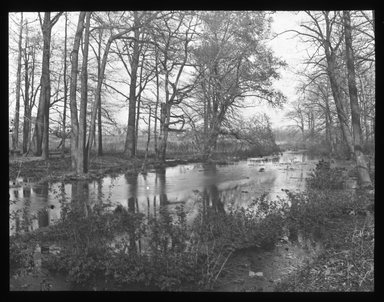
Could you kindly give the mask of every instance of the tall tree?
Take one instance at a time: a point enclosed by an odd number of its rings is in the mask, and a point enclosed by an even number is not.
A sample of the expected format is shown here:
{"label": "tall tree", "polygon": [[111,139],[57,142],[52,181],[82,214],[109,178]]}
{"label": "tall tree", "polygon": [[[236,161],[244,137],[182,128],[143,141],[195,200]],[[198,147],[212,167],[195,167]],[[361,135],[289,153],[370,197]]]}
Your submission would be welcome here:
{"label": "tall tree", "polygon": [[62,156],[63,158],[65,154],[65,150],[66,130],[66,124],[67,96],[68,92],[67,79],[67,29],[68,15],[69,14],[65,13],[65,19],[64,40],[64,68],[63,73],[64,93],[64,103],[62,125]]}
{"label": "tall tree", "polygon": [[133,15],[134,21],[134,35],[133,48],[131,62],[131,73],[129,96],[129,103],[128,120],[127,133],[124,152],[129,157],[134,157],[136,149],[135,121],[136,117],[136,106],[137,102],[136,95],[137,75],[139,64],[140,51],[139,50],[139,41],[138,43],[140,32],[139,27],[139,23],[138,12],[134,10]]}
{"label": "tall tree", "polygon": [[352,45],[352,37],[351,20],[349,11],[343,11],[344,30],[346,51],[346,61],[348,77],[349,99],[350,97],[351,114],[353,134],[354,146],[354,152],[357,169],[360,182],[363,187],[371,185],[371,181],[366,161],[364,155],[362,151],[362,134],[360,122],[360,109],[358,101],[358,95],[357,91],[355,70],[354,63],[354,51]]}
{"label": "tall tree", "polygon": [[43,36],[43,53],[42,68],[40,97],[35,129],[36,137],[36,155],[39,156],[41,155],[44,160],[48,159],[49,155],[49,110],[51,93],[50,76],[50,53],[51,35],[52,27],[55,25],[62,13],[56,14],[54,18],[51,19],[51,12],[44,12],[44,21],[42,21],[40,13],[38,14],[39,16],[40,23]]}
{"label": "tall tree", "polygon": [[14,150],[18,148],[19,134],[19,119],[20,101],[21,79],[21,68],[22,48],[22,44],[23,22],[23,13],[21,13],[21,17],[19,31],[18,50],[17,65],[16,86],[16,99],[15,110],[14,123],[12,139],[12,149],[15,149]]}
{"label": "tall tree", "polygon": [[87,165],[88,165],[86,145],[86,131],[87,127],[86,118],[87,110],[88,88],[88,60],[89,38],[90,19],[91,13],[86,11],[85,20],[84,45],[82,62],[81,77],[81,97],[79,119],[79,123],[77,151],[77,165],[76,169],[78,174],[86,173],[88,169]]}
{"label": "tall tree", "polygon": [[[194,13],[186,12],[176,12],[171,14],[168,18],[164,18],[160,24],[158,24],[159,32],[156,37],[158,44],[158,48],[161,52],[159,58],[160,73],[164,74],[164,102],[160,104],[160,133],[158,137],[158,148],[156,157],[163,162],[165,161],[168,137],[169,131],[180,131],[184,125],[185,120],[183,115],[172,113],[172,107],[178,106],[188,95],[192,90],[194,86],[189,83],[182,85],[181,77],[190,58],[191,50],[191,43],[196,35],[196,29],[198,24],[198,20]],[[181,123],[181,129],[171,127]]]}
{"label": "tall tree", "polygon": [[[89,134],[87,142],[87,147],[86,147],[88,154],[88,159],[90,156],[91,146],[93,145],[95,133],[95,125],[97,116],[99,111],[99,115],[101,118],[101,92],[104,81],[105,73],[108,57],[110,51],[111,45],[115,40],[120,38],[130,32],[133,29],[130,27],[122,30],[115,34],[111,34],[107,41],[104,51],[100,66],[98,71],[98,75],[97,84],[95,95],[95,100],[92,107]],[[101,126],[101,119],[100,117],[99,122]],[[101,131],[100,127],[98,131]]]}
{"label": "tall tree", "polygon": [[23,133],[23,154],[27,154],[28,141],[30,129],[31,110],[30,106],[29,85],[30,87],[29,72],[29,58],[30,52],[28,49],[28,26],[27,19],[25,23],[26,31],[25,37],[24,58],[25,73],[24,76],[24,83],[25,87],[24,92],[24,110]]}
{"label": "tall tree", "polygon": [[81,38],[83,33],[84,25],[84,20],[87,12],[80,12],[78,20],[77,28],[74,41],[73,49],[71,53],[71,70],[70,93],[70,101],[71,123],[71,166],[73,170],[77,171],[77,163],[78,159],[77,155],[78,145],[79,129],[79,125],[76,100],[77,81],[78,71],[78,56]]}
{"label": "tall tree", "polygon": [[354,153],[352,141],[352,134],[349,125],[348,109],[346,105],[346,96],[344,90],[344,81],[341,73],[343,61],[340,55],[343,36],[341,22],[339,12],[321,11],[311,12],[313,11],[304,11],[310,19],[300,25],[306,30],[303,32],[292,30],[287,30],[295,32],[303,37],[310,38],[304,42],[310,42],[316,46],[314,53],[312,54],[308,63],[321,68],[325,70],[329,79],[333,98],[335,104],[340,127],[342,132],[344,141],[348,149],[348,157],[353,156]]}
{"label": "tall tree", "polygon": [[27,20],[25,25],[26,33],[25,39],[24,60],[25,71],[24,76],[24,82],[25,86],[24,91],[24,112],[23,135],[23,150],[24,156],[27,156],[31,148],[32,143],[33,139],[33,134],[30,133],[32,128],[32,110],[36,102],[36,97],[40,88],[40,84],[35,87],[35,78],[37,74],[37,61],[36,54],[41,43],[40,39],[38,35],[33,35],[29,36],[29,28]]}
{"label": "tall tree", "polygon": [[272,87],[271,79],[279,77],[277,69],[285,64],[275,57],[270,49],[266,46],[265,42],[269,34],[269,25],[271,21],[267,16],[266,12],[247,12],[217,11],[215,12],[204,12],[201,17],[203,21],[203,32],[200,45],[195,52],[195,56],[197,68],[197,75],[196,80],[199,84],[200,94],[204,108],[205,136],[203,156],[205,160],[211,157],[216,145],[222,124],[227,118],[230,110],[241,105],[241,101],[246,97],[266,101],[272,105],[279,104],[285,100],[284,96]]}

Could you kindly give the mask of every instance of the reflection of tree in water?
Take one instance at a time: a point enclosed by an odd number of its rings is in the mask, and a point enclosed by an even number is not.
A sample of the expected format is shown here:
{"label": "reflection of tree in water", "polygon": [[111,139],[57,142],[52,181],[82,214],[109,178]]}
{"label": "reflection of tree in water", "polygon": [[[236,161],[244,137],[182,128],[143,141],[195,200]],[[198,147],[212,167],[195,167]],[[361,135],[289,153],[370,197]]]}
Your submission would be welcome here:
{"label": "reflection of tree in water", "polygon": [[39,228],[45,227],[49,225],[49,216],[48,211],[50,211],[46,208],[42,208],[44,209],[39,210],[38,215],[38,224]]}
{"label": "reflection of tree in water", "polygon": [[[129,186],[128,187],[128,213],[132,214],[136,214],[135,213],[138,209],[137,204],[137,200],[138,178],[138,173],[134,173],[136,174],[125,175],[126,180]],[[137,252],[135,231],[135,227],[133,219],[130,220],[128,225],[129,245],[129,251],[135,253]],[[139,250],[141,250],[141,246],[140,239],[139,240]],[[130,216],[131,218],[134,216]],[[135,210],[136,207],[136,211]]]}
{"label": "reflection of tree in water", "polygon": [[159,217],[165,225],[169,225],[170,224],[172,220],[168,207],[169,203],[168,198],[166,192],[166,171],[165,167],[160,169],[156,170],[156,178],[158,179],[159,189],[159,200],[160,198],[159,207]]}
{"label": "reflection of tree in water", "polygon": [[84,180],[80,180],[72,183],[71,192],[71,197],[72,201],[71,204],[72,210],[76,211],[77,213],[78,214],[83,215],[87,218],[91,209],[89,201],[89,185],[88,181]]}
{"label": "reflection of tree in water", "polygon": [[35,192],[40,195],[39,196],[42,204],[43,204],[43,208],[38,211],[37,215],[38,227],[40,228],[45,227],[49,225],[48,201],[49,200],[48,196],[49,190],[49,186],[48,182],[44,182],[39,186],[35,188]]}
{"label": "reflection of tree in water", "polygon": [[103,179],[100,178],[96,180],[97,186],[97,203],[100,205],[104,204],[103,203],[103,198],[104,196],[102,191],[103,183]]}
{"label": "reflection of tree in water", "polygon": [[225,213],[224,205],[221,200],[220,198],[219,191],[216,185],[212,184],[204,188],[203,193],[203,211],[205,211],[205,209],[213,209],[215,212],[220,213]]}
{"label": "reflection of tree in water", "polygon": [[165,168],[161,168],[156,170],[156,180],[158,180],[159,184],[159,189],[160,205],[161,207],[167,205],[168,203],[168,201],[166,191],[166,172]]}
{"label": "reflection of tree in water", "polygon": [[31,201],[29,200],[25,200],[24,206],[22,210],[21,217],[21,226],[20,230],[24,232],[29,232],[32,227],[32,222],[30,210],[31,210],[30,207]]}
{"label": "reflection of tree in water", "polygon": [[31,187],[23,187],[23,198],[30,198],[31,194]]}

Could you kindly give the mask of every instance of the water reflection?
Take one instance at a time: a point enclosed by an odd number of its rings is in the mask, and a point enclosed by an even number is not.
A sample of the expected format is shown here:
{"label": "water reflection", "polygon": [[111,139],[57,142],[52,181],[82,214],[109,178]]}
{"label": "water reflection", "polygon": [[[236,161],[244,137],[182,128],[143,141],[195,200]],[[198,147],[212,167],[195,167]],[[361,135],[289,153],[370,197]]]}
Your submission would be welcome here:
{"label": "water reflection", "polygon": [[203,208],[204,209],[212,209],[216,212],[221,213],[219,212],[224,213],[225,211],[223,202],[221,200],[218,188],[216,185],[212,184],[204,188],[202,196]]}
{"label": "water reflection", "polygon": [[110,210],[114,210],[119,204],[132,213],[140,212],[158,219],[173,212],[176,205],[183,203],[185,209],[190,215],[187,220],[192,219],[198,205],[202,204],[206,208],[210,208],[223,213],[229,204],[244,206],[265,192],[269,192],[271,199],[282,193],[281,189],[298,190],[304,189],[306,175],[316,163],[315,159],[303,153],[285,153],[278,157],[267,157],[254,162],[248,161],[242,161],[224,166],[196,164],[187,164],[161,169],[145,174],[129,174],[89,181],[82,180],[69,183],[45,183],[37,185],[30,184],[22,187],[10,187],[10,212],[16,214],[10,217],[11,233],[34,229],[47,226],[57,221],[61,218],[65,219],[65,207],[75,207],[83,216],[88,216],[94,205],[111,204]]}

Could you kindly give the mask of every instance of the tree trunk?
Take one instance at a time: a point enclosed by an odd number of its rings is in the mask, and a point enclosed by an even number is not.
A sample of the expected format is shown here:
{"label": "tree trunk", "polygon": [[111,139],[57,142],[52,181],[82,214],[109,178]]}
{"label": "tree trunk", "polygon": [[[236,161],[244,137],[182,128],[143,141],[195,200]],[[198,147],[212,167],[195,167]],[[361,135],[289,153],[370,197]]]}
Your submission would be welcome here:
{"label": "tree trunk", "polygon": [[160,85],[159,79],[158,62],[158,57],[157,48],[156,51],[156,60],[155,64],[156,80],[156,101],[154,117],[154,123],[155,121],[154,128],[154,148],[156,159],[156,160],[160,159],[158,157],[158,143],[157,145],[158,139],[157,132],[157,128],[158,122],[157,124],[158,118],[158,107],[160,99],[160,94],[159,89],[160,89],[159,85]]}
{"label": "tree trunk", "polygon": [[[46,116],[49,111],[50,97],[50,73],[49,69],[50,51],[51,30],[50,17],[50,12],[45,12],[44,16],[44,20],[42,25],[43,39],[43,52],[42,71],[41,80],[40,97],[36,121],[35,131],[36,139],[36,155],[39,156],[41,155],[43,159],[48,159],[49,154],[48,153],[48,129],[43,128],[46,126],[49,127],[49,117]],[[43,144],[43,137],[45,137],[44,140],[44,147]]]}
{"label": "tree trunk", "polygon": [[363,82],[360,76],[359,75],[359,79],[361,90],[361,98],[362,110],[364,125],[364,134],[365,143],[368,143],[369,139],[369,128],[367,115],[368,115],[367,111],[365,93],[366,93],[365,90]]}
{"label": "tree trunk", "polygon": [[371,186],[371,181],[366,161],[364,155],[362,151],[362,137],[360,121],[360,110],[358,102],[356,82],[355,78],[354,55],[352,45],[351,23],[349,11],[343,11],[344,25],[345,34],[346,52],[346,58],[348,77],[348,84],[350,100],[351,115],[353,134],[354,145],[355,159],[360,183],[362,187]]}
{"label": "tree trunk", "polygon": [[166,150],[168,134],[168,121],[169,119],[168,112],[170,112],[170,105],[165,103],[161,103],[160,114],[160,127],[161,127],[159,139],[158,158],[161,162],[165,162],[166,154]]}
{"label": "tree trunk", "polygon": [[68,91],[67,82],[67,25],[68,17],[66,12],[65,17],[65,23],[64,44],[64,72],[63,70],[64,78],[64,103],[62,127],[62,135],[63,133],[62,142],[62,152],[61,156],[63,159],[65,155],[65,151],[66,131],[66,119],[67,99],[67,89]]}
{"label": "tree trunk", "polygon": [[29,62],[28,49],[27,51],[28,46],[27,39],[28,41],[27,30],[27,23],[26,25],[25,50],[24,60],[25,66],[25,71],[24,80],[25,84],[24,95],[24,112],[23,133],[23,154],[26,154],[28,150],[28,145],[30,129],[31,121],[30,123],[31,113],[30,103],[29,90],[30,85],[29,74]]}
{"label": "tree trunk", "polygon": [[71,145],[71,167],[75,172],[77,168],[77,152],[78,148],[79,126],[77,111],[76,96],[77,85],[78,65],[78,55],[80,44],[81,37],[83,32],[84,25],[84,21],[86,13],[84,12],[80,12],[78,22],[77,28],[75,36],[73,49],[71,53],[71,70],[70,93],[70,101],[71,123],[71,139],[70,137]]}
{"label": "tree trunk", "polygon": [[[101,100],[98,104],[98,110],[97,108],[98,116],[98,151],[98,156],[102,156],[103,155],[102,138],[102,127],[101,110]],[[91,148],[91,146],[88,147]]]}
{"label": "tree trunk", "polygon": [[334,149],[332,131],[332,120],[330,111],[329,106],[329,100],[327,96],[325,99],[326,113],[325,111],[326,126],[326,130],[327,134],[326,136],[328,143],[328,144],[330,151],[331,154],[334,154]]}
{"label": "tree trunk", "polygon": [[352,136],[348,125],[348,121],[346,116],[346,112],[343,109],[343,98],[342,94],[335,64],[336,59],[334,53],[330,53],[327,49],[326,51],[326,55],[328,66],[327,71],[330,81],[333,98],[335,102],[337,114],[339,120],[342,133],[343,137],[348,149],[349,156],[353,156],[354,152],[352,141]]}
{"label": "tree trunk", "polygon": [[[124,153],[130,158],[134,157],[136,148],[135,131],[136,106],[136,94],[137,74],[139,62],[139,56],[140,54],[139,49],[139,45],[137,41],[139,38],[139,29],[136,27],[134,33],[135,40],[133,43],[133,49],[131,67],[131,77],[129,97],[129,105],[128,122],[126,140]],[[138,26],[137,25],[138,21],[138,15],[137,11],[134,11],[134,26]]]}
{"label": "tree trunk", "polygon": [[100,116],[99,123],[99,146],[101,145],[100,142],[101,134],[100,136],[101,130],[101,90],[103,82],[104,76],[109,50],[112,43],[115,37],[111,36],[108,41],[104,52],[100,70],[98,73],[98,79],[95,97],[95,101],[93,105],[91,116],[90,128],[89,133],[88,140],[87,144],[88,158],[90,158],[90,153],[94,138],[95,134],[95,126],[97,113],[98,111]]}
{"label": "tree trunk", "polygon": [[150,138],[151,126],[151,112],[152,108],[149,104],[148,107],[149,107],[148,120],[148,131],[146,147],[145,151],[145,155],[143,164],[142,169],[144,171],[146,170],[145,165],[146,165],[149,149]]}
{"label": "tree trunk", "polygon": [[90,18],[91,12],[86,12],[85,20],[84,47],[81,74],[81,99],[80,106],[78,138],[77,163],[77,174],[87,173],[88,170],[87,163],[86,137],[86,127],[87,129],[86,120],[87,109],[88,87],[88,75],[87,71],[88,63],[89,36]]}
{"label": "tree trunk", "polygon": [[20,101],[21,79],[21,68],[22,46],[22,42],[23,20],[23,13],[21,13],[20,29],[19,33],[18,50],[17,67],[16,86],[16,99],[15,110],[14,123],[12,139],[12,149],[18,149],[19,133],[19,119]]}
{"label": "tree trunk", "polygon": [[137,98],[137,105],[135,127],[135,152],[133,153],[137,154],[138,140],[138,131],[139,123],[140,113],[141,101],[141,97],[140,94]]}

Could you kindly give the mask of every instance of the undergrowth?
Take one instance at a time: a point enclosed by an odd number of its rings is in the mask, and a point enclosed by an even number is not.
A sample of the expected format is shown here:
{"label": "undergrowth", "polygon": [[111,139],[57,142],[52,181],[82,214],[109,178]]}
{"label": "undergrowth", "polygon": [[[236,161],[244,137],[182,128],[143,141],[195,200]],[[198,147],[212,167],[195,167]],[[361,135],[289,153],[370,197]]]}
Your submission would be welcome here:
{"label": "undergrowth", "polygon": [[[234,251],[238,249],[254,246],[272,245],[282,233],[282,214],[277,204],[269,206],[265,195],[254,201],[250,207],[244,208],[232,207],[226,212],[201,204],[197,217],[188,225],[186,218],[187,214],[183,206],[179,206],[174,214],[169,213],[165,207],[160,209],[156,215],[145,216],[141,213],[135,213],[120,207],[111,212],[97,205],[91,209],[83,206],[63,206],[61,220],[47,231],[28,236],[30,247],[32,242],[46,245],[53,241],[60,246],[60,252],[48,254],[43,264],[48,270],[64,272],[72,283],[86,286],[100,278],[121,288],[134,283],[163,290],[200,289],[211,289]],[[26,258],[20,250],[20,243],[16,236],[11,236],[10,256],[12,265],[22,267]]]}
{"label": "undergrowth", "polygon": [[308,230],[317,226],[323,226],[326,231],[323,235],[325,242],[325,249],[314,262],[288,278],[276,287],[276,291],[293,291],[297,292],[306,291],[311,292],[316,291],[373,291],[374,283],[374,197],[372,192],[363,190],[343,190],[344,173],[341,169],[331,168],[326,162],[320,162],[310,177],[307,183],[307,190],[303,193],[287,193],[292,205],[289,212],[287,222],[292,225],[297,226],[301,229]]}

